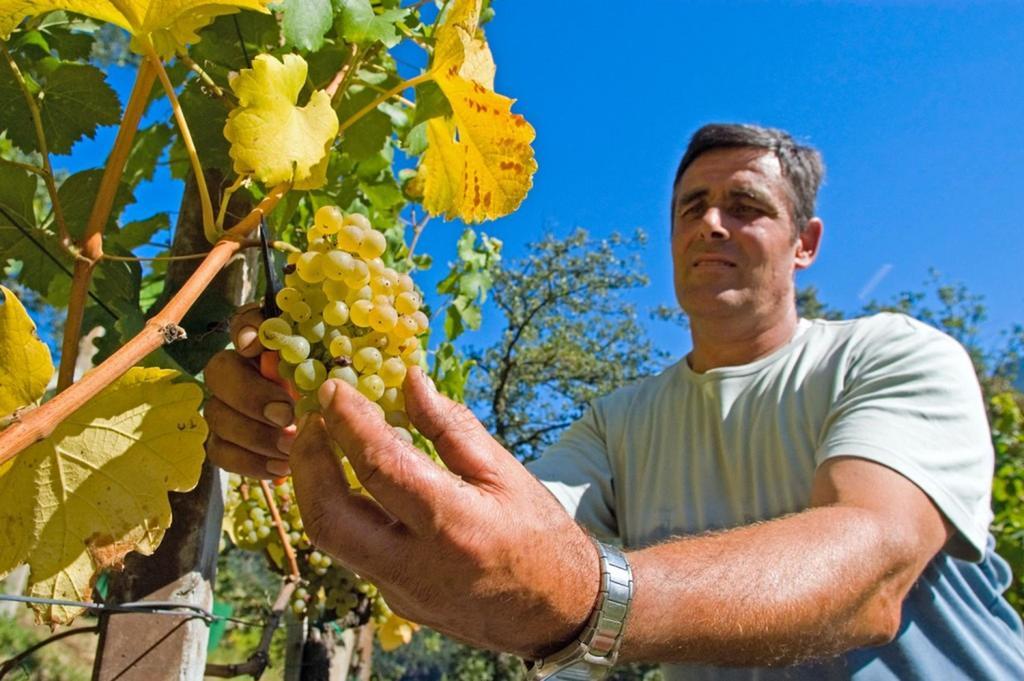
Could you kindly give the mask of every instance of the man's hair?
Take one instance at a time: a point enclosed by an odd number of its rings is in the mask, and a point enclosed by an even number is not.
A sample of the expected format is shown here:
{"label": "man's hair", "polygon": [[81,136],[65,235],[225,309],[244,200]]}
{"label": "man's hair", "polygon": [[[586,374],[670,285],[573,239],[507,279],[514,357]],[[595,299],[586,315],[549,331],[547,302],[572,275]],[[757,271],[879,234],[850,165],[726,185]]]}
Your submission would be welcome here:
{"label": "man's hair", "polygon": [[787,180],[787,191],[791,204],[795,230],[798,234],[815,214],[816,196],[824,175],[824,165],[820,152],[809,146],[799,144],[784,130],[745,124],[724,124],[714,123],[705,125],[695,132],[678,167],[673,185],[674,189],[687,168],[702,154],[716,149],[750,147],[771,151],[779,160],[783,177]]}

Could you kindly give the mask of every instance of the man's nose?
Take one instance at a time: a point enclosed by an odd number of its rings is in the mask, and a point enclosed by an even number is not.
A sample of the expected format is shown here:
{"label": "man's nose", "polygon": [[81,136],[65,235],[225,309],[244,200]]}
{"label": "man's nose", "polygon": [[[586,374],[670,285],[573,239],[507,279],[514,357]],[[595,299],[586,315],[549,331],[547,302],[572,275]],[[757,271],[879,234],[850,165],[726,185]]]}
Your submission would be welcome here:
{"label": "man's nose", "polygon": [[700,224],[700,237],[705,240],[720,240],[729,238],[729,232],[722,223],[722,212],[718,207],[710,206],[701,217]]}

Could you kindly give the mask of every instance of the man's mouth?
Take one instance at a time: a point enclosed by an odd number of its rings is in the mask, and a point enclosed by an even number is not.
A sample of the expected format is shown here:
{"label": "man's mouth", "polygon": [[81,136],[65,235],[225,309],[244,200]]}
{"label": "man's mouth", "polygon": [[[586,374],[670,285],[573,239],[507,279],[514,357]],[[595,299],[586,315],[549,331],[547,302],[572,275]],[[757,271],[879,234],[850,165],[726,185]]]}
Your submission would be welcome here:
{"label": "man's mouth", "polygon": [[730,260],[722,257],[714,256],[702,256],[695,259],[691,265],[695,268],[735,268],[736,264]]}

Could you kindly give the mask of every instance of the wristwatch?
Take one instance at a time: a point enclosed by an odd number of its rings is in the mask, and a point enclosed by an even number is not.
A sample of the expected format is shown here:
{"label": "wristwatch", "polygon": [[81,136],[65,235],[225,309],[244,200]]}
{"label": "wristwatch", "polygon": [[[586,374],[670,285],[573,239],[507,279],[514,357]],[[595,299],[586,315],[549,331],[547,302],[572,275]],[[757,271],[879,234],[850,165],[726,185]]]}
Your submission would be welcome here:
{"label": "wristwatch", "polygon": [[616,661],[623,637],[624,629],[633,596],[633,581],[631,569],[625,555],[618,548],[593,540],[599,552],[601,579],[600,590],[593,610],[586,626],[578,638],[563,649],[531,663],[528,670],[528,678],[534,681],[553,679],[572,681],[587,681],[605,678]]}

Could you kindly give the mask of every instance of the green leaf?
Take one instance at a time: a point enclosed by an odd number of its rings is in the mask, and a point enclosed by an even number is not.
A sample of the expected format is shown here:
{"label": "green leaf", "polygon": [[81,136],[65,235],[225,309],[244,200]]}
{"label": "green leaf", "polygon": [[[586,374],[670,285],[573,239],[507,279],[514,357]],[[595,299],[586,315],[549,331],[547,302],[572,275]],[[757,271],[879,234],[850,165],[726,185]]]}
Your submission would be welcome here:
{"label": "green leaf", "polygon": [[418,156],[422,154],[428,146],[427,127],[426,122],[413,126],[406,135],[403,148],[408,156]]}
{"label": "green leaf", "polygon": [[446,340],[453,341],[463,333],[465,329],[462,318],[462,314],[455,305],[451,305],[447,308],[444,326]]}
{"label": "green leaf", "polygon": [[169,145],[173,137],[174,130],[170,125],[163,123],[156,123],[138,131],[124,169],[123,179],[129,186],[134,187],[141,182],[151,180],[155,173],[156,168],[165,148]]}
{"label": "green leaf", "polygon": [[346,41],[366,45],[379,41],[389,48],[399,43],[402,39],[394,24],[405,19],[409,10],[397,9],[386,10],[377,16],[369,0],[335,0],[335,5],[338,15],[338,31]]}
{"label": "green leaf", "polygon": [[93,34],[80,31],[72,30],[70,24],[48,26],[44,30],[47,35],[47,41],[50,48],[56,51],[60,58],[70,61],[86,60],[90,57],[95,39]]}
{"label": "green leaf", "polygon": [[413,121],[414,126],[439,116],[453,116],[453,110],[447,97],[438,85],[432,80],[415,86],[415,101],[416,105]]}
{"label": "green leaf", "polygon": [[465,326],[472,330],[479,330],[482,320],[482,312],[479,306],[471,301],[472,300],[461,297],[456,298],[455,305]]}
{"label": "green leaf", "polygon": [[[93,137],[98,126],[115,124],[120,121],[121,107],[117,94],[107,83],[104,73],[91,65],[61,62],[45,76],[41,92],[36,98],[49,151],[56,154],[67,154],[81,137]],[[6,94],[12,84],[17,94],[17,109],[22,119],[16,124],[9,124],[8,133],[12,140],[25,151],[36,151],[36,140],[28,109],[9,69],[5,68],[11,80],[9,85],[0,85],[0,94]],[[6,118],[7,111],[0,111],[0,116],[9,122],[15,119]]]}
{"label": "green leaf", "polygon": [[394,180],[389,174],[383,181],[372,183],[364,182],[360,184],[360,189],[373,207],[379,211],[383,211],[405,204],[405,199],[400,188]]}
{"label": "green leaf", "polygon": [[146,219],[129,223],[121,228],[119,232],[106,237],[107,242],[116,244],[126,250],[130,251],[150,241],[156,233],[170,228],[169,219],[166,213],[158,213]]}
{"label": "green leaf", "polygon": [[[70,176],[59,186],[58,195],[70,235],[76,240],[82,237],[100,186],[103,173],[103,169],[89,169]],[[135,201],[130,186],[121,182],[118,187],[108,221],[104,228],[104,232],[116,230],[116,220],[125,206]]]}
{"label": "green leaf", "polygon": [[316,51],[322,47],[324,42],[324,36],[331,27],[333,22],[333,12],[330,0],[283,0],[279,9],[283,14],[282,30],[287,46],[292,46],[303,50]]}
{"label": "green leaf", "polygon": [[0,228],[0,262],[10,259],[21,262],[22,266],[18,279],[21,284],[35,291],[45,298],[49,304],[58,307],[67,306],[67,295],[70,289],[70,273],[73,266],[73,260],[60,246],[56,236],[38,228],[29,230],[29,236],[14,228]]}
{"label": "green leaf", "polygon": [[4,61],[0,65],[0,131],[6,131],[7,137],[18,147],[28,153],[36,150],[36,139],[30,113],[20,89],[8,64]]}
{"label": "green leaf", "polygon": [[35,216],[33,208],[33,200],[38,182],[37,176],[22,170],[0,163],[0,231],[9,228],[13,228],[12,220],[24,227],[30,228],[35,226]]}
{"label": "green leaf", "polygon": [[461,295],[472,301],[477,299],[481,302],[485,302],[487,292],[491,285],[492,281],[492,277],[488,272],[475,270],[464,273],[459,279],[458,286]]}
{"label": "green leaf", "polygon": [[457,243],[457,251],[459,259],[471,266],[478,267],[484,267],[487,263],[487,254],[480,251],[475,247],[476,239],[476,233],[471,229],[467,228],[460,237]]}

